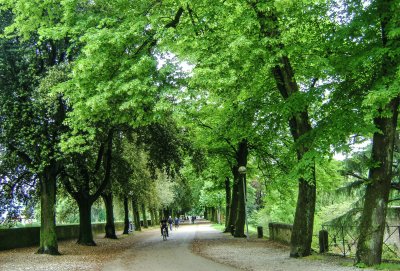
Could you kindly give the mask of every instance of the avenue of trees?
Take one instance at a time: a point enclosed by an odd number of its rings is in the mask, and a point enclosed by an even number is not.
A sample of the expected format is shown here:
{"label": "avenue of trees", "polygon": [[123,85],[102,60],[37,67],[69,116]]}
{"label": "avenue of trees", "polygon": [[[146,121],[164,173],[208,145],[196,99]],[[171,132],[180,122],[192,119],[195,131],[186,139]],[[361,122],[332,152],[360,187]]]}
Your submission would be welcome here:
{"label": "avenue of trees", "polygon": [[[398,200],[399,183],[398,158],[400,147],[397,126],[400,86],[399,66],[400,56],[400,2],[396,0],[248,0],[244,1],[230,0],[117,0],[0,0],[0,215],[12,216],[39,203],[41,233],[39,253],[59,254],[55,229],[57,217],[72,204],[77,205],[80,228],[79,245],[95,245],[91,230],[93,205],[103,200],[106,213],[106,238],[116,238],[113,208],[117,201],[123,204],[126,234],[131,211],[137,229],[147,226],[147,219],[158,221],[163,216],[203,212],[210,220],[219,221],[223,216],[226,231],[233,230],[234,237],[245,237],[245,201],[254,224],[275,219],[293,224],[290,257],[310,256],[313,235],[323,221],[322,214],[339,201],[334,190],[349,190],[343,213],[334,214],[358,225],[356,262],[373,265],[381,262],[385,227],[389,207]],[[369,148],[357,154],[353,148],[354,143],[369,143]],[[332,159],[335,152],[347,153],[350,157],[343,162]]]}

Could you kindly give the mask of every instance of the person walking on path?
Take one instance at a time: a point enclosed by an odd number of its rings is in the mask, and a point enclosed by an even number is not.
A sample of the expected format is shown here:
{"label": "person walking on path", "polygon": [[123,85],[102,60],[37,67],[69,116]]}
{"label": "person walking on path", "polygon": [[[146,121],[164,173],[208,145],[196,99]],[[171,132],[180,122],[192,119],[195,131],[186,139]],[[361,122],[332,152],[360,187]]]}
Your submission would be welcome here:
{"label": "person walking on path", "polygon": [[172,228],[173,220],[171,216],[169,216],[168,221],[169,227],[170,225],[170,229],[172,232]]}

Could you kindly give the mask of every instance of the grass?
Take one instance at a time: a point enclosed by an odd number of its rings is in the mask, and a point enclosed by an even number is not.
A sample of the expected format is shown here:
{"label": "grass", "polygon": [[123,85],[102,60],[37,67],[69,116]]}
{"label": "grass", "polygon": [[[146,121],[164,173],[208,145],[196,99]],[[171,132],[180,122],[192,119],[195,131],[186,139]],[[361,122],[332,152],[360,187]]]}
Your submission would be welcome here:
{"label": "grass", "polygon": [[373,267],[373,268],[377,270],[382,270],[389,271],[396,270],[400,270],[400,264],[392,263],[382,263],[380,264]]}
{"label": "grass", "polygon": [[222,231],[226,230],[225,229],[225,225],[223,224],[212,224],[212,227],[217,230]]}

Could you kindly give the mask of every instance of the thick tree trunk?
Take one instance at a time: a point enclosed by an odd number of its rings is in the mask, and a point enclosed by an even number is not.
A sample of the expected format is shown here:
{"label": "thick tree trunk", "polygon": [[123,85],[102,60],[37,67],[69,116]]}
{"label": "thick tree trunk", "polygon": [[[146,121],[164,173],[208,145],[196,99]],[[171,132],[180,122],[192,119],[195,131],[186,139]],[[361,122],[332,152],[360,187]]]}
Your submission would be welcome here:
{"label": "thick tree trunk", "polygon": [[[311,247],[314,219],[316,192],[315,167],[314,163],[309,163],[304,175],[299,178],[299,191],[294,224],[291,239],[291,248],[290,257],[296,257],[307,256],[311,254]],[[308,151],[313,139],[307,139],[306,136],[311,134],[312,129],[307,111],[307,106],[305,103],[302,108],[296,108],[289,120],[289,127],[296,147],[297,159],[300,161]],[[272,70],[276,85],[282,97],[286,100],[290,99],[295,95],[301,95],[295,77],[289,58],[286,56],[281,56],[277,64]],[[257,15],[260,25],[261,34],[265,37],[279,38],[280,32],[278,25],[278,19],[275,10],[271,9],[267,11],[258,9],[257,5],[252,5]],[[284,48],[284,44],[279,44],[280,48]],[[271,47],[267,50],[275,50]]]}
{"label": "thick tree trunk", "polygon": [[113,209],[113,197],[111,192],[106,192],[102,194],[102,196],[106,210],[106,217],[105,234],[105,238],[116,239],[117,239],[116,233],[115,230],[114,218]]}
{"label": "thick tree trunk", "polygon": [[[311,255],[311,247],[313,230],[316,196],[315,166],[312,162],[307,168],[308,172],[306,172],[307,180],[303,177],[299,177],[299,185],[298,196],[295,217],[291,239],[291,248],[290,257],[301,257]],[[297,157],[300,162],[309,149],[310,143],[304,137],[308,135],[312,130],[307,111],[307,106],[304,106],[304,110],[293,114],[289,121],[289,127],[297,149]],[[278,89],[285,100],[299,92],[297,84],[295,80],[294,73],[288,58],[284,56],[281,59],[281,63],[274,68],[273,72]]]}
{"label": "thick tree trunk", "polygon": [[123,234],[129,234],[129,212],[128,201],[128,197],[124,197],[124,203],[123,201],[124,207],[124,227]]}
{"label": "thick tree trunk", "polygon": [[91,222],[91,210],[92,202],[85,197],[86,196],[81,196],[77,201],[77,202],[79,209],[80,222],[79,225],[79,235],[77,243],[83,245],[91,246],[95,246],[96,244],[93,239],[93,236]]}
{"label": "thick tree trunk", "polygon": [[40,181],[40,185],[41,207],[41,216],[40,239],[40,245],[38,253],[41,254],[59,255],[57,238],[56,231],[55,211],[56,203],[56,174],[53,172],[48,172],[43,175]]}
{"label": "thick tree trunk", "polygon": [[141,205],[142,212],[143,226],[144,228],[148,228],[148,223],[147,218],[146,207],[144,203],[142,204]]}
{"label": "thick tree trunk", "polygon": [[[246,196],[245,185],[246,187],[245,179],[245,175],[239,175],[237,188],[238,194],[237,200],[238,202],[237,212],[235,224],[235,228],[234,237],[245,237],[244,231],[246,215]],[[238,164],[237,171],[241,167],[246,167],[247,163],[248,149],[247,140],[243,140],[239,143],[239,147],[236,155],[236,159]]]}
{"label": "thick tree trunk", "polygon": [[[399,97],[395,97],[386,105],[379,109],[379,112],[383,114],[374,118],[374,124],[380,130],[374,133],[373,137],[372,156],[373,166],[369,171],[369,181],[367,184],[364,204],[359,231],[359,237],[356,254],[356,262],[361,262],[371,266],[377,264],[381,263],[382,252],[386,215],[392,176],[393,153],[398,114]],[[386,53],[383,57],[381,71],[381,75],[389,84],[396,75],[398,68],[398,60],[390,57],[389,54],[391,50],[397,50],[396,43],[390,43],[388,34],[390,31],[388,28],[394,17],[394,12],[397,12],[396,5],[396,1],[388,0],[378,0],[377,3],[381,26],[381,34],[382,46],[386,49]]]}
{"label": "thick tree trunk", "polygon": [[370,168],[369,175],[370,182],[367,184],[364,204],[359,231],[359,237],[356,255],[356,262],[361,262],[370,266],[381,263],[382,250],[388,201],[391,186],[393,155],[395,133],[397,125],[398,107],[399,103],[398,98],[392,100],[389,106],[392,116],[389,118],[375,118],[374,122],[376,126],[380,131],[374,133],[373,139],[372,156],[372,160],[374,163],[374,167]]}
{"label": "thick tree trunk", "polygon": [[233,178],[232,195],[229,214],[230,213],[229,219],[228,230],[230,233],[232,225],[234,228],[236,219],[237,214],[238,200],[238,185],[240,176],[238,172],[238,168],[239,167],[236,166],[232,167]]}
{"label": "thick tree trunk", "polygon": [[226,177],[225,182],[225,187],[226,199],[225,197],[226,202],[225,227],[224,233],[225,232],[229,232],[230,229],[229,228],[230,210],[231,200],[231,196],[230,181],[229,177]]}

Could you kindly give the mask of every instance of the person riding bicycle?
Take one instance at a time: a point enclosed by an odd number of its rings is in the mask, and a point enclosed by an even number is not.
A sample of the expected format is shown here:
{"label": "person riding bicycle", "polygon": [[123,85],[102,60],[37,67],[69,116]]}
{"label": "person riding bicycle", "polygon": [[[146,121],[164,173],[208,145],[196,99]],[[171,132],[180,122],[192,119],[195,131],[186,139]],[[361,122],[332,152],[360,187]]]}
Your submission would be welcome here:
{"label": "person riding bicycle", "polygon": [[162,218],[161,223],[160,221],[161,236],[163,235],[163,230],[165,227],[166,231],[167,237],[169,237],[168,231],[167,220],[168,219]]}

